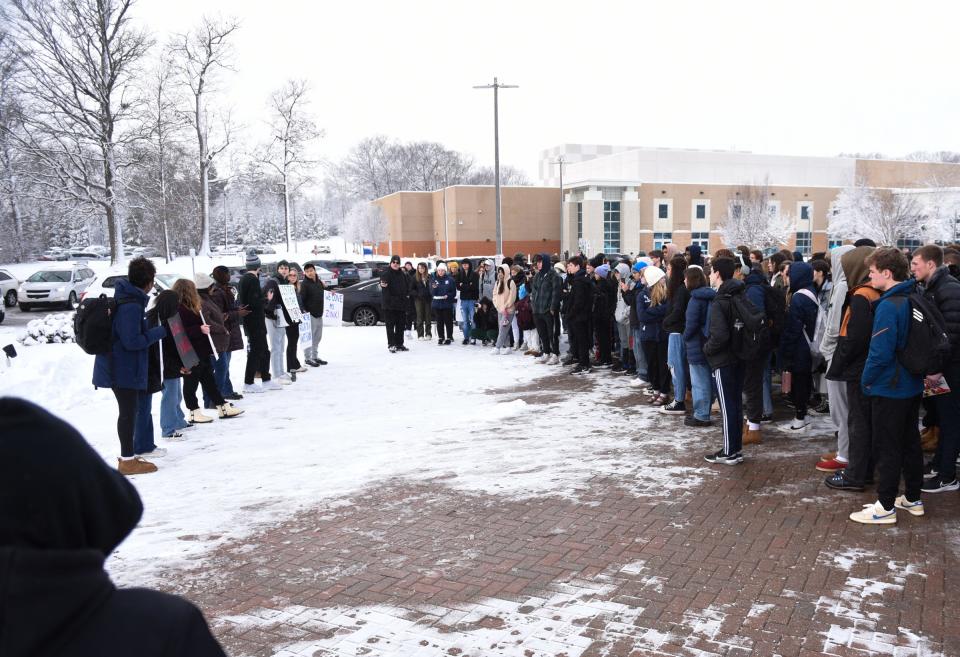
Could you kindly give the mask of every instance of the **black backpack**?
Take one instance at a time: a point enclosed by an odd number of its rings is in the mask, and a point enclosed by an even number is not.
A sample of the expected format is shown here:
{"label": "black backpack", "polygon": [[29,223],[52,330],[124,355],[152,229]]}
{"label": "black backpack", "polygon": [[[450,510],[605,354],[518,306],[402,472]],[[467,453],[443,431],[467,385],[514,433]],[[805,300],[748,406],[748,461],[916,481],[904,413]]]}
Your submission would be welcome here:
{"label": "black backpack", "polygon": [[130,299],[123,299],[118,302],[102,293],[97,297],[86,298],[80,303],[74,318],[74,330],[76,343],[88,354],[95,355],[110,353],[113,344],[112,323],[117,306],[133,301]]}
{"label": "black backpack", "polygon": [[785,329],[787,314],[786,298],[782,291],[775,288],[768,284],[764,286],[766,314],[770,332],[770,347],[778,345],[781,336]]}
{"label": "black backpack", "polygon": [[766,354],[771,348],[770,328],[764,313],[758,309],[742,294],[731,295],[731,305],[733,324],[731,328],[731,350],[738,359],[746,361],[758,359]]}
{"label": "black backpack", "polygon": [[943,372],[950,359],[951,345],[942,315],[933,303],[917,291],[905,296],[895,296],[890,299],[900,304],[909,303],[911,313],[906,340],[904,347],[897,350],[897,358],[901,365],[911,374],[921,376]]}

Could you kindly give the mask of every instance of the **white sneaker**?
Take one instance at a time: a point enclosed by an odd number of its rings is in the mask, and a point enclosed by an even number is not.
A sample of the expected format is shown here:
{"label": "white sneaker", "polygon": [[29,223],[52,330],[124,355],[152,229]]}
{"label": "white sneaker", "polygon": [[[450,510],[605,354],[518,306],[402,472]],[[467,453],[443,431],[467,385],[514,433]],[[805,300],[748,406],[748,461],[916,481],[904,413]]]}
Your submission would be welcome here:
{"label": "white sneaker", "polygon": [[265,392],[264,387],[255,383],[253,384],[245,384],[242,391],[245,394],[257,394]]}
{"label": "white sneaker", "polygon": [[282,385],[275,380],[276,379],[272,379],[263,383],[263,390],[268,391],[282,390]]}
{"label": "white sneaker", "polygon": [[558,365],[560,361],[558,355],[556,354],[551,354],[549,359],[547,362],[548,365]]}
{"label": "white sneaker", "polygon": [[405,339],[410,340],[412,340],[412,332],[410,331],[405,331]]}
{"label": "white sneaker", "polygon": [[861,511],[851,513],[849,517],[853,521],[864,524],[896,524],[896,508],[887,511],[878,500],[876,503],[864,505]]}
{"label": "white sneaker", "polygon": [[634,377],[630,380],[629,384],[633,386],[637,386],[639,387],[644,386],[648,386],[650,383],[640,378]]}
{"label": "white sneaker", "polygon": [[791,430],[799,431],[805,428],[810,424],[809,420],[805,417],[806,418],[796,418],[791,422],[790,427]]}
{"label": "white sneaker", "polygon": [[536,364],[546,364],[550,361],[550,357],[551,358],[549,354],[543,354],[543,355],[535,359]]}
{"label": "white sneaker", "polygon": [[271,380],[277,382],[282,385],[292,385],[292,378],[285,376],[281,376]]}
{"label": "white sneaker", "polygon": [[901,495],[895,499],[895,508],[903,509],[914,516],[924,516],[924,508],[922,500],[920,500],[913,502],[908,501],[905,495]]}
{"label": "white sneaker", "polygon": [[491,351],[491,355],[493,356],[497,356],[501,355],[501,349],[499,348],[495,348]]}
{"label": "white sneaker", "polygon": [[503,354],[504,355],[512,355],[514,354],[516,350],[512,348],[508,347],[504,349]]}
{"label": "white sneaker", "polygon": [[152,459],[165,457],[167,454],[167,450],[163,448],[157,447],[155,449],[147,453],[141,454],[135,454],[136,457],[144,458],[148,458]]}

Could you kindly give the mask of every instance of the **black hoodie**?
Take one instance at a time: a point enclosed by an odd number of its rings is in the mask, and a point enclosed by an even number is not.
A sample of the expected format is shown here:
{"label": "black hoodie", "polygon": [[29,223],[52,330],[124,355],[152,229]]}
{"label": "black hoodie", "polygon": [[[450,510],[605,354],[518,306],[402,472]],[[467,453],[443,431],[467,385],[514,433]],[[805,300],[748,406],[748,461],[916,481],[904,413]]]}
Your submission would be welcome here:
{"label": "black hoodie", "polygon": [[127,479],[108,466],[72,427],[29,402],[9,397],[0,399],[0,654],[4,657],[150,657],[188,655],[199,657],[223,657],[225,653],[211,634],[199,609],[179,597],[144,589],[116,589],[103,568],[105,559],[135,527],[144,511],[137,492]]}

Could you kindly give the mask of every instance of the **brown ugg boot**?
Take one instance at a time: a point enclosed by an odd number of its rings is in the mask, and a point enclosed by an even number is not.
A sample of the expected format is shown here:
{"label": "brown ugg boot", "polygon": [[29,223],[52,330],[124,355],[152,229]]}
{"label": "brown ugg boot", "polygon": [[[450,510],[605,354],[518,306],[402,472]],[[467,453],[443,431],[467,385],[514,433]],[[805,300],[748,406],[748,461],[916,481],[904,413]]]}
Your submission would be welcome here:
{"label": "brown ugg boot", "polygon": [[921,432],[921,444],[923,452],[934,452],[937,448],[939,440],[939,427],[935,426],[924,428]]}
{"label": "brown ugg boot", "polygon": [[742,445],[748,445],[761,444],[762,438],[760,429],[750,430],[748,423],[745,422],[743,426],[742,436]]}
{"label": "brown ugg boot", "polygon": [[118,471],[125,476],[129,476],[156,472],[158,470],[157,466],[141,457],[136,457],[132,459],[118,459]]}

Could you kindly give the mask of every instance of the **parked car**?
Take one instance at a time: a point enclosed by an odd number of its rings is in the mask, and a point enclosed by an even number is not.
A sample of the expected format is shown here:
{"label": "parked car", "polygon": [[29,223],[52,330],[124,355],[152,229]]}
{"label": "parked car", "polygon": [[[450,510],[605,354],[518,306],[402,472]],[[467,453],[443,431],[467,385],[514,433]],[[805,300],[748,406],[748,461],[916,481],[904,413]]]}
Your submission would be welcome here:
{"label": "parked car", "polygon": [[384,261],[378,260],[376,261],[367,261],[371,267],[372,271],[372,277],[378,279],[385,274],[385,273],[389,268],[389,261]]}
{"label": "parked car", "polygon": [[363,261],[355,263],[357,268],[360,280],[362,281],[369,280],[373,277],[373,270],[369,263]]}
{"label": "parked car", "polygon": [[248,245],[243,247],[243,253],[247,253],[252,250],[258,255],[271,254],[275,254],[276,252],[273,248],[267,245]]}
{"label": "parked car", "polygon": [[63,305],[70,309],[76,309],[82,294],[94,280],[95,275],[92,270],[82,265],[72,265],[39,270],[26,279],[20,286],[18,292],[18,304],[21,311],[27,312],[37,306]]}
{"label": "parked car", "polygon": [[[118,280],[122,279],[127,280],[127,274],[120,270],[115,271],[105,272],[97,275],[95,279],[80,296],[80,301],[88,297],[94,298],[102,295],[113,298],[115,286]],[[150,296],[154,296],[161,291],[170,288],[172,283],[180,276],[164,274],[165,279],[161,279],[159,274],[155,279],[153,291]]]}
{"label": "parked car", "polygon": [[105,258],[105,256],[98,252],[94,251],[82,251],[69,251],[67,260],[101,260]]}
{"label": "parked car", "polygon": [[316,245],[311,251],[312,255],[330,254],[331,250],[329,246],[325,245]]}
{"label": "parked car", "polygon": [[64,261],[69,259],[69,252],[58,247],[54,247],[46,250],[37,259],[41,261]]}
{"label": "parked car", "polygon": [[17,304],[17,291],[20,285],[20,281],[10,272],[7,270],[0,269],[0,294],[3,300],[3,306],[12,307]]}
{"label": "parked car", "polygon": [[382,302],[380,282],[378,278],[338,290],[343,296],[343,321],[351,321],[358,326],[374,326],[381,320]]}
{"label": "parked car", "polygon": [[141,257],[150,258],[163,257],[163,254],[160,249],[152,246],[134,247],[134,257]]}
{"label": "parked car", "polygon": [[353,285],[360,282],[360,276],[356,265],[350,261],[340,260],[313,259],[306,262],[313,263],[316,267],[322,267],[330,271],[338,280],[339,285],[343,287]]}

